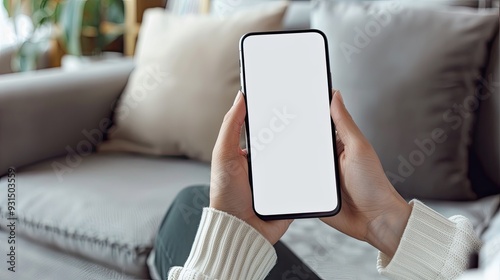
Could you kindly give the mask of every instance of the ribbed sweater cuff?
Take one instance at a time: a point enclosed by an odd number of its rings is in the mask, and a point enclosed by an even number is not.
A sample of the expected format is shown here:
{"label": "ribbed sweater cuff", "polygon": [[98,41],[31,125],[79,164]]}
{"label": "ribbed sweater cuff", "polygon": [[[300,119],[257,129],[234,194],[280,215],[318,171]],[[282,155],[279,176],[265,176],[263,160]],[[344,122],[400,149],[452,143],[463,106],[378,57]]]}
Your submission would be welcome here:
{"label": "ribbed sweater cuff", "polygon": [[392,259],[380,252],[379,253],[377,267],[380,273],[391,278],[404,279],[452,279],[457,277],[467,268],[468,256],[473,252],[478,250],[480,246],[480,241],[477,237],[470,222],[464,216],[454,216],[449,219],[447,219],[417,200],[413,200],[409,203],[414,206],[396,253]]}
{"label": "ribbed sweater cuff", "polygon": [[227,213],[211,208],[204,208],[198,231],[196,236],[189,256],[184,266],[183,270],[200,273],[207,277],[215,279],[264,279],[275,264],[277,259],[276,253],[273,246],[257,231],[252,227],[243,221]]}

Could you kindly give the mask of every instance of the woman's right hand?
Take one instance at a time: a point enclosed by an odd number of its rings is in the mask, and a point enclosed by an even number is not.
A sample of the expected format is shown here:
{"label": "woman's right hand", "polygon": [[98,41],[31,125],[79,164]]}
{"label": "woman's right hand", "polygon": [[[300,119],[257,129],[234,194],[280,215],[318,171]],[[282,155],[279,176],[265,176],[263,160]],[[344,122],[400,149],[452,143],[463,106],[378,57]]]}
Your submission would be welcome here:
{"label": "woman's right hand", "polygon": [[390,257],[395,253],[411,212],[411,207],[397,192],[391,184],[385,174],[379,159],[373,148],[354,122],[344,105],[340,92],[336,91],[331,101],[331,115],[337,130],[337,147],[339,159],[342,205],[340,213],[332,217],[322,218],[323,222],[352,237],[369,243]]}

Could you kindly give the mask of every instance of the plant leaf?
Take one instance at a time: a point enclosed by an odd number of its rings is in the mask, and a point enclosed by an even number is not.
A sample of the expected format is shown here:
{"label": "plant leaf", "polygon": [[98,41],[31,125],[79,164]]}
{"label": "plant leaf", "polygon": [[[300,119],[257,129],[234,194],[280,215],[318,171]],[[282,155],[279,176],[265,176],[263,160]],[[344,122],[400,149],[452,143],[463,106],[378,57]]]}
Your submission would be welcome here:
{"label": "plant leaf", "polygon": [[6,10],[9,17],[12,17],[13,15],[13,8],[11,4],[11,0],[3,0],[3,5],[5,9]]}
{"label": "plant leaf", "polygon": [[50,0],[42,0],[40,4],[40,8],[42,8],[42,9],[46,8],[49,1]]}
{"label": "plant leaf", "polygon": [[82,0],[67,0],[62,4],[59,19],[59,23],[61,27],[63,32],[62,36],[63,42],[66,48],[67,53],[74,55],[80,56],[82,52],[81,51],[81,45],[80,40],[82,25],[83,12],[86,1]]}
{"label": "plant leaf", "polygon": [[126,22],[125,21],[125,11],[124,2],[121,0],[108,0],[108,7],[106,16],[106,20],[110,22],[117,23],[117,24]]}

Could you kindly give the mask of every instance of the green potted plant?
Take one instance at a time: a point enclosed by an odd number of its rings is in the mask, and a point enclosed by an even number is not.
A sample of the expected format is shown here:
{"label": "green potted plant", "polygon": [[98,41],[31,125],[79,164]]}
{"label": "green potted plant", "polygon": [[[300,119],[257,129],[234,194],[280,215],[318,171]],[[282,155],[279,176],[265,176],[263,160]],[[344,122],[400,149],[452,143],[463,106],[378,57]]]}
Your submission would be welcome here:
{"label": "green potted plant", "polygon": [[104,52],[105,47],[122,35],[125,31],[124,4],[122,0],[66,0],[58,22],[62,30],[62,37],[67,54],[63,58],[63,66],[70,68],[77,68],[81,65],[97,60],[104,60],[117,57],[122,54],[108,52]]}
{"label": "green potted plant", "polygon": [[12,69],[15,71],[26,71],[35,69],[37,60],[40,54],[48,50],[49,46],[49,39],[52,35],[54,31],[52,27],[49,23],[55,19],[58,12],[57,5],[49,5],[48,1],[38,0],[29,1],[21,0],[3,0],[3,4],[7,11],[13,22],[14,32],[16,34],[18,44],[17,51],[12,60]]}
{"label": "green potted plant", "polygon": [[33,29],[27,39],[22,42],[13,61],[13,67],[20,71],[33,70],[36,66],[36,61],[41,52],[46,48],[51,39],[56,38],[60,41],[66,53],[72,56],[80,58],[85,57],[101,57],[105,47],[124,33],[124,4],[122,0],[9,0],[3,0],[4,4],[12,18],[22,14],[28,16],[32,20]]}

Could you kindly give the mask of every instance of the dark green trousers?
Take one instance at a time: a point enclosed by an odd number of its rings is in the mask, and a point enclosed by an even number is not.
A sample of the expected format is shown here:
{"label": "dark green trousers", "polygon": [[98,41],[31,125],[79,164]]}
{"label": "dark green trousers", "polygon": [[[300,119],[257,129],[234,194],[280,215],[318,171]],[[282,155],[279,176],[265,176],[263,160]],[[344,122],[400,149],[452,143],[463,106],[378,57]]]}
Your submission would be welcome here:
{"label": "dark green trousers", "polygon": [[[167,279],[169,269],[174,266],[183,266],[189,255],[198,227],[201,217],[203,208],[209,205],[209,186],[193,186],[183,190],[178,194],[165,216],[159,230],[155,243],[155,265],[158,272],[162,279]],[[266,279],[281,279],[285,280],[314,279],[321,279],[291,251],[282,242],[278,241],[274,246],[276,250],[278,259],[277,263]]]}

